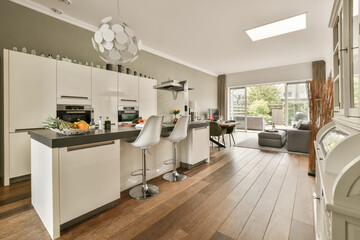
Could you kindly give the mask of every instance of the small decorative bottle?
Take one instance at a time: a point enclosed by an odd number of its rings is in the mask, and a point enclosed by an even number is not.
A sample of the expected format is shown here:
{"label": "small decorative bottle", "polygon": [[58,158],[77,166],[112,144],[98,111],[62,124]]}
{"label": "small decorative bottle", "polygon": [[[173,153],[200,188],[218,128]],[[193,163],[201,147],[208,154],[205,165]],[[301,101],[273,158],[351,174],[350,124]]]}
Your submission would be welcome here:
{"label": "small decorative bottle", "polygon": [[103,123],[101,115],[99,118],[98,125],[98,129],[99,131],[103,130]]}
{"label": "small decorative bottle", "polygon": [[111,122],[109,118],[110,117],[107,117],[104,123],[105,123],[105,130],[110,130],[111,128]]}

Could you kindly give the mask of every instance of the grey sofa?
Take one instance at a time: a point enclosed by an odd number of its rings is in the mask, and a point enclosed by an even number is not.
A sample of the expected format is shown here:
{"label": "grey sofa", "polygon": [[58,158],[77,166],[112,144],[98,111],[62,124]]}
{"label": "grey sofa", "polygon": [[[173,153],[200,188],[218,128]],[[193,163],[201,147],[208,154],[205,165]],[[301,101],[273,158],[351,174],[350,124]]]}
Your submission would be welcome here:
{"label": "grey sofa", "polygon": [[299,127],[298,129],[288,129],[287,132],[287,150],[289,151],[305,153],[309,153],[309,139],[310,131],[309,124],[307,123],[302,123]]}

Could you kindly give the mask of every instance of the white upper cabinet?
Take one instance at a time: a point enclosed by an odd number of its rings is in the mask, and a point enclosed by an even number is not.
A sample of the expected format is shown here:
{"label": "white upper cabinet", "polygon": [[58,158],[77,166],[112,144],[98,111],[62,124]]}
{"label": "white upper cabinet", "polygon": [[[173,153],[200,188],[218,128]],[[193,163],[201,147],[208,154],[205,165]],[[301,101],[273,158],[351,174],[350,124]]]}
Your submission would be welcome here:
{"label": "white upper cabinet", "polygon": [[157,90],[152,87],[157,84],[157,80],[144,78],[143,77],[139,77],[139,115],[143,118],[148,118],[152,115],[156,115],[157,113]]}
{"label": "white upper cabinet", "polygon": [[139,94],[138,90],[139,82],[139,78],[140,77],[127,74],[118,73],[118,97],[119,105],[124,106],[138,106],[139,104]]}
{"label": "white upper cabinet", "polygon": [[101,115],[104,121],[108,116],[112,123],[117,123],[117,72],[109,71],[101,69],[96,68],[92,68],[92,106],[94,109],[94,119],[96,123]]}
{"label": "white upper cabinet", "polygon": [[80,104],[91,105],[91,67],[82,65],[65,62],[61,61],[57,61],[57,104]]}
{"label": "white upper cabinet", "polygon": [[9,120],[10,124],[10,132],[15,132],[15,130],[35,128],[42,128],[42,123],[49,115],[56,116],[56,61],[46,58],[18,52],[9,51],[9,98],[10,104],[9,108],[10,118]]}

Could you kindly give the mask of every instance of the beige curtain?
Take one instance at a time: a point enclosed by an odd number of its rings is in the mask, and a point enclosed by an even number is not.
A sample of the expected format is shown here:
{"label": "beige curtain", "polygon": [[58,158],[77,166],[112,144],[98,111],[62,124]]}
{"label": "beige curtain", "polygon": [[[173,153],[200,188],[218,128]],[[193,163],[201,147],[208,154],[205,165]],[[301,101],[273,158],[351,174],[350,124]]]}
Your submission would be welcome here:
{"label": "beige curtain", "polygon": [[219,113],[225,120],[226,118],[226,75],[219,75],[218,78],[218,90],[217,103],[219,111]]}

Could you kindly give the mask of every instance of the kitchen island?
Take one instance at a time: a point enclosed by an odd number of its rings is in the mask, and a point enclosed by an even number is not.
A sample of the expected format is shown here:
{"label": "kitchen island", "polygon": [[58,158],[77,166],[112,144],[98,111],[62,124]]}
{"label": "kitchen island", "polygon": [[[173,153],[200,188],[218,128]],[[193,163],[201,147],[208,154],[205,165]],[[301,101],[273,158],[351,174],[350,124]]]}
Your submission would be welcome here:
{"label": "kitchen island", "polygon": [[[141,168],[141,150],[132,146],[130,142],[136,138],[141,130],[134,127],[113,126],[109,131],[91,131],[82,135],[70,136],[61,135],[50,130],[35,130],[30,132],[31,138],[32,203],[40,218],[53,239],[59,237],[61,230],[114,204],[116,200],[120,198],[120,192],[141,183],[141,176],[131,176],[131,172]],[[189,124],[188,137],[181,143],[178,153],[180,160],[187,165],[209,160],[209,122],[193,122]],[[170,142],[162,139],[157,145],[149,149],[147,156],[147,161],[149,169],[148,180],[172,170],[172,165],[164,165],[164,161],[172,158],[172,146]],[[173,124],[163,124],[162,135],[167,136],[173,129]]]}

